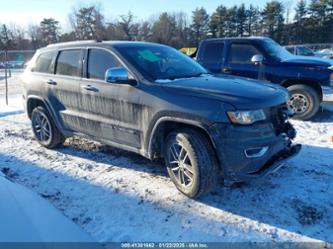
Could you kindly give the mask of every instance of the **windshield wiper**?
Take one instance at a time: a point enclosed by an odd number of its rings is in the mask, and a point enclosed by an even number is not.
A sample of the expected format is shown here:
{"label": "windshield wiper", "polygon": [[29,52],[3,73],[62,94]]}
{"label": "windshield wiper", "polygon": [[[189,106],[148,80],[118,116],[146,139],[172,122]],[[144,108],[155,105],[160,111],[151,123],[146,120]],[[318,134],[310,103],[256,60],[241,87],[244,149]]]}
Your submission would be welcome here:
{"label": "windshield wiper", "polygon": [[176,76],[165,78],[162,79],[173,80],[185,78],[190,78],[199,77],[203,75],[211,75],[208,73],[201,72],[196,74],[182,75]]}

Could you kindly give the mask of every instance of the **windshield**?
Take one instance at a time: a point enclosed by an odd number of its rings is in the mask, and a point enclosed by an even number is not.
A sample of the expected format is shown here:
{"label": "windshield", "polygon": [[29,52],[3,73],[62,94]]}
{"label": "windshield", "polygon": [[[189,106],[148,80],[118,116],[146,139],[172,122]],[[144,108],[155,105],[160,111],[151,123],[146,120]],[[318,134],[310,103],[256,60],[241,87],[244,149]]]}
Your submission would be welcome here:
{"label": "windshield", "polygon": [[298,55],[305,56],[314,56],[314,52],[309,48],[305,47],[297,47],[298,53]]}
{"label": "windshield", "polygon": [[182,78],[197,77],[208,72],[205,69],[195,61],[177,50],[167,46],[150,44],[126,45],[121,44],[114,46],[117,51],[133,66],[146,77],[154,81],[161,80],[172,80]]}
{"label": "windshield", "polygon": [[291,53],[274,41],[270,39],[263,39],[262,41],[264,44],[264,46],[263,46],[266,52],[272,57],[279,60],[284,60],[289,59],[294,57]]}

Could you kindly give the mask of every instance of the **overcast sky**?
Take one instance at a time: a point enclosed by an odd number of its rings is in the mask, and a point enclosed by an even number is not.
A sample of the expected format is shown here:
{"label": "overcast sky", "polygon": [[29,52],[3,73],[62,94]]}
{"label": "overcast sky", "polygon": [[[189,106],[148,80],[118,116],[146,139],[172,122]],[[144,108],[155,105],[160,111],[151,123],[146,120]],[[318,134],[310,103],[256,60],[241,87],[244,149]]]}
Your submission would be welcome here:
{"label": "overcast sky", "polygon": [[[164,11],[168,11],[172,12],[179,11],[184,11],[190,15],[193,9],[203,6],[209,13],[213,12],[216,7],[221,4],[229,6],[240,4],[242,1],[222,0],[101,0],[97,1],[67,0],[0,0],[0,23],[17,23],[23,26],[30,24],[37,24],[45,17],[52,17],[59,20],[64,31],[70,29],[68,22],[68,15],[73,7],[87,6],[90,4],[99,4],[102,8],[103,13],[108,20],[116,19],[120,15],[125,14],[131,11],[138,20],[155,16]],[[258,6],[263,6],[268,0],[242,0],[248,6],[251,3]],[[297,0],[283,0],[286,6],[293,8]]]}

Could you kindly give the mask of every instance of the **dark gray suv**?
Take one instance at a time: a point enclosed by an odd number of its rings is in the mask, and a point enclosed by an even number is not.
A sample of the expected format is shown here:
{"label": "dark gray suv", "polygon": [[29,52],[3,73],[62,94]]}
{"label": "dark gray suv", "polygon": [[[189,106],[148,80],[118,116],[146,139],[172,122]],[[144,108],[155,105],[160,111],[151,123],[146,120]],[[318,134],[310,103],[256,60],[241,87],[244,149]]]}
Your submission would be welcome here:
{"label": "dark gray suv", "polygon": [[190,197],[197,197],[212,190],[220,177],[228,184],[261,176],[279,168],[285,160],[297,154],[302,146],[292,145],[291,141],[295,136],[295,131],[288,121],[289,110],[284,106],[289,97],[287,91],[276,85],[230,76],[214,77],[196,62],[174,49],[164,45],[138,42],[107,42],[87,41],[56,44],[38,50],[24,73],[24,97],[27,113],[32,122],[33,131],[39,143],[48,148],[53,148],[62,144],[65,138],[74,135],[83,135],[109,145],[138,153],[150,159],[164,158],[170,178],[181,192]]}

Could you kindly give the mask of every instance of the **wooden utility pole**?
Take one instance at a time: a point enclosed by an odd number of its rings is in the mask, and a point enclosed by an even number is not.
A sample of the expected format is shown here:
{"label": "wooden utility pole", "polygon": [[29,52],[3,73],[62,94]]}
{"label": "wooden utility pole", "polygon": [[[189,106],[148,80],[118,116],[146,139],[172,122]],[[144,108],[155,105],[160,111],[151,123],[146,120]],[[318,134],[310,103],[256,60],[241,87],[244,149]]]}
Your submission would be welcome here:
{"label": "wooden utility pole", "polygon": [[5,66],[5,92],[6,104],[8,107],[8,87],[7,72],[7,65],[8,67],[7,58],[7,50],[5,50],[4,60]]}

